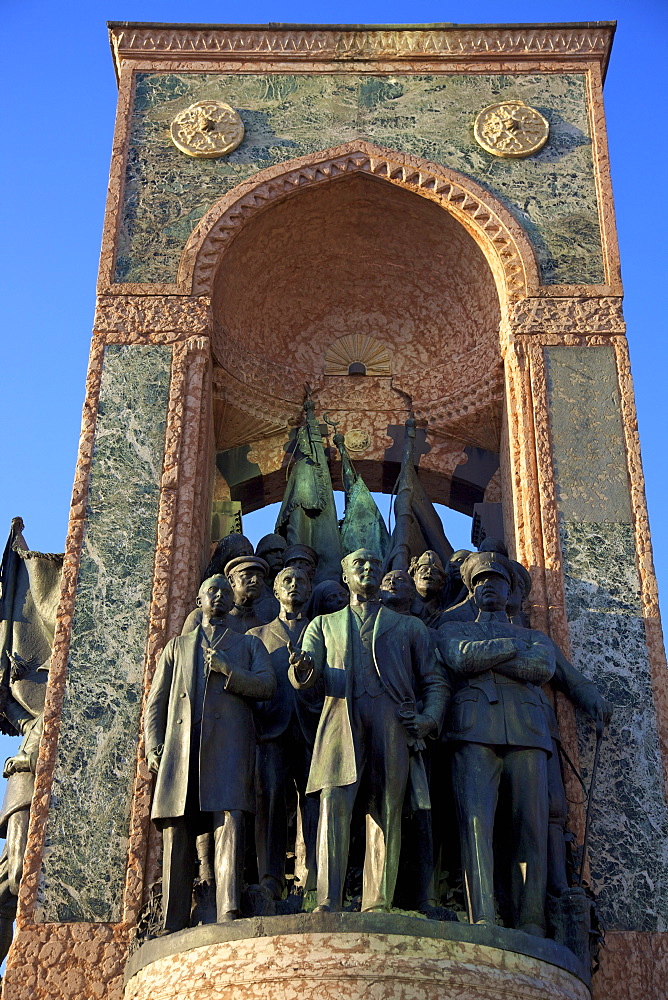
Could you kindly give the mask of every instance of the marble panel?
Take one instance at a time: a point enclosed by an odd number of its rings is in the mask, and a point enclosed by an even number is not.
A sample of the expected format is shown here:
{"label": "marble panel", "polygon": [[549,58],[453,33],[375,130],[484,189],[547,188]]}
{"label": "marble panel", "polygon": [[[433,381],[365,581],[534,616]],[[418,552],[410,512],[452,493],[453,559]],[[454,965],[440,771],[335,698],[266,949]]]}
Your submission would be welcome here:
{"label": "marble panel", "polygon": [[128,826],[136,758],[145,648],[147,637],[172,354],[171,347],[110,345],[105,350],[83,544],[72,627],[69,662],[36,916],[37,922],[114,921],[120,920],[126,863]]}
{"label": "marble panel", "polygon": [[564,346],[547,347],[545,351],[558,504],[560,512],[565,519],[587,522],[631,522],[631,510],[619,389],[614,348],[611,344],[592,347]]}
{"label": "marble panel", "polygon": [[[633,533],[630,525],[563,521],[560,529],[564,556],[566,606],[574,665],[595,682],[603,695],[615,705],[615,713],[602,746],[594,796],[590,845],[591,874],[607,928],[618,930],[661,931],[668,930],[668,818],[644,624],[640,609]],[[580,762],[585,782],[589,787],[595,743],[593,724],[583,714],[578,720]]]}
{"label": "marble panel", "polygon": [[[167,282],[175,280],[180,254],[194,225],[219,197],[260,169],[358,138],[454,168],[488,188],[516,217],[532,238],[544,283],[599,283],[604,280],[601,244],[584,74],[570,73],[399,75],[335,74],[223,74],[144,72],[137,74],[115,277],[116,282]],[[520,99],[538,108],[551,125],[550,141],[537,155],[515,161],[491,156],[475,143],[472,126],[480,109],[506,98]],[[216,98],[234,106],[244,122],[246,137],[229,156],[215,160],[195,160],[181,154],[170,140],[169,126],[175,115],[195,101]]]}

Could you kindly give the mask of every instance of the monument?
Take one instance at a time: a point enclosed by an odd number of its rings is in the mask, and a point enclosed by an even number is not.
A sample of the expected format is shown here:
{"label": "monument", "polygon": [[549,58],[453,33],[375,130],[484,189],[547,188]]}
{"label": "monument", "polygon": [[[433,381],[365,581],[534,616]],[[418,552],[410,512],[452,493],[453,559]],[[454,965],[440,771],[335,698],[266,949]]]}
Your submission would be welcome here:
{"label": "monument", "polygon": [[[17,915],[3,983],[3,1000],[306,996],[585,1000],[661,1000],[668,989],[668,686],[646,512],[625,328],[602,95],[615,26],[611,23],[465,26],[248,26],[133,24],[109,24],[119,98],[82,433],[64,560],[50,556],[37,574],[15,523],[3,561],[0,715],[25,741],[7,767],[17,798],[5,806],[9,849],[0,861],[2,946]],[[438,502],[472,517],[472,549],[453,551],[433,506]],[[273,534],[245,538],[244,513],[282,502]],[[46,579],[60,593],[57,616],[40,611]],[[39,649],[24,653],[22,626],[40,620]],[[395,494],[391,525],[375,506],[375,492]],[[346,516],[337,524],[335,489],[345,492]]]}

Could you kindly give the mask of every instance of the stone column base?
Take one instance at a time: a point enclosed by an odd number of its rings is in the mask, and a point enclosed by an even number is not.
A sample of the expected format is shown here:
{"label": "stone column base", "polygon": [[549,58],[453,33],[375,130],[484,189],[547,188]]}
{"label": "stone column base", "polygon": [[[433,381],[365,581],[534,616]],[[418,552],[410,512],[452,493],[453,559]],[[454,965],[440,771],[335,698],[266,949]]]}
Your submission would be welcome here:
{"label": "stone column base", "polygon": [[585,972],[570,951],[550,941],[535,938],[517,931],[428,921],[392,914],[303,914],[295,916],[240,920],[231,925],[210,925],[170,935],[144,944],[128,961],[124,1000],[297,1000],[501,1000],[591,1000]]}

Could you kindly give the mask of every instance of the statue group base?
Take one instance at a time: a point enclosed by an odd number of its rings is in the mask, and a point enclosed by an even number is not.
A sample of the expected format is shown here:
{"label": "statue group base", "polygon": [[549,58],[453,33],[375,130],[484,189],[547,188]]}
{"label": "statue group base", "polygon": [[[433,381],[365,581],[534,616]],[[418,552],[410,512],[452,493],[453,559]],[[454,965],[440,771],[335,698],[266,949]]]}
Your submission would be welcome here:
{"label": "statue group base", "polygon": [[481,927],[451,922],[439,923],[396,914],[339,913],[250,918],[223,925],[205,925],[146,942],[128,961],[124,1000],[192,1000],[279,1000],[325,1000],[496,1000],[503,996],[523,1000],[590,1000],[586,972],[569,950],[549,940],[498,927]]}

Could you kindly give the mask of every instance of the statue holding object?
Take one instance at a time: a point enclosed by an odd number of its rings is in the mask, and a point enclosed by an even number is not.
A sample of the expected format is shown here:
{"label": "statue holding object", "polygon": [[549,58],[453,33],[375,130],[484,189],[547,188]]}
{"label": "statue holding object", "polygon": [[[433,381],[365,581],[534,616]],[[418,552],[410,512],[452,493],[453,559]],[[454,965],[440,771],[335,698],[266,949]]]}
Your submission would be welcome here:
{"label": "statue holding object", "polygon": [[[438,666],[429,630],[417,619],[394,612],[380,605],[381,560],[375,553],[362,549],[343,558],[343,578],[351,593],[351,605],[335,613],[318,617],[307,627],[301,648],[290,655],[290,680],[299,691],[309,691],[322,706],[306,793],[321,792],[317,842],[317,911],[341,910],[349,847],[353,806],[365,777],[366,849],[363,878],[362,911],[387,911],[392,903],[399,861],[402,806],[410,771],[422,774],[416,796],[423,795],[422,808],[429,807],[424,768],[418,751],[425,736],[438,731],[447,700],[448,682]],[[415,756],[415,766],[410,768],[411,751]],[[418,713],[417,700],[422,700],[422,710]]]}

